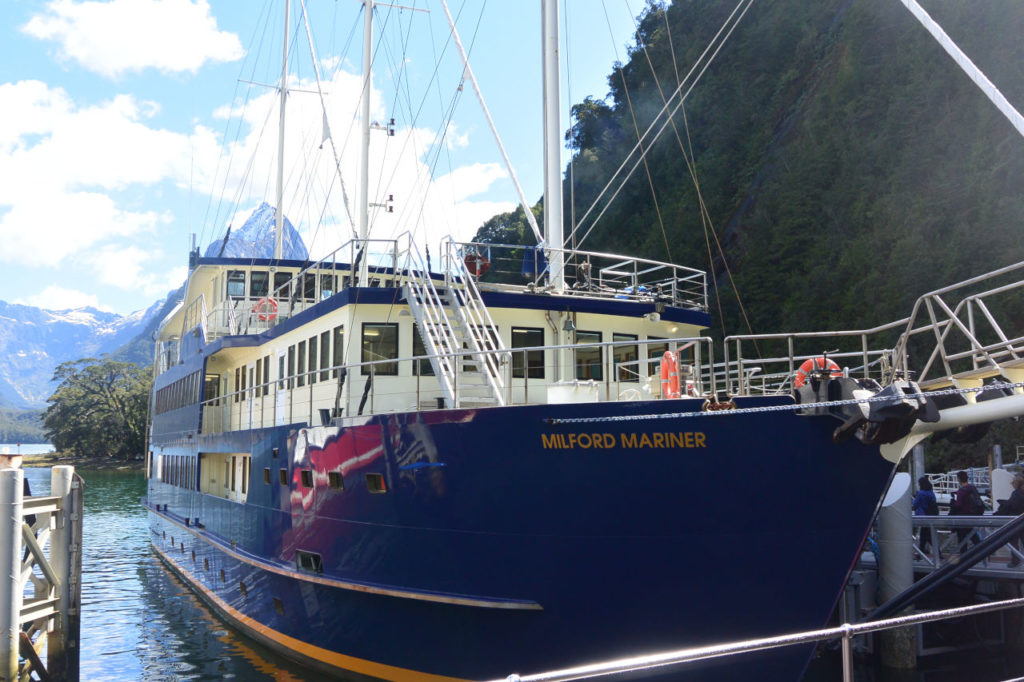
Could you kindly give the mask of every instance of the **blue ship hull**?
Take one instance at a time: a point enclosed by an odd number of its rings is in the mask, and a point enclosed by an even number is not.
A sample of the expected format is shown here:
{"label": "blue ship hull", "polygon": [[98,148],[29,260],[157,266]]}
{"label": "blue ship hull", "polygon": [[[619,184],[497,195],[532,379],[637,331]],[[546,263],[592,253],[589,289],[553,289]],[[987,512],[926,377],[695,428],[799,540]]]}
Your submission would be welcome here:
{"label": "blue ship hull", "polygon": [[[616,657],[812,629],[826,624],[895,467],[873,447],[856,441],[834,444],[835,418],[798,416],[794,411],[701,413],[702,399],[668,401],[551,405],[403,413],[342,420],[337,427],[307,428],[303,425],[163,440],[155,433],[151,448],[163,454],[251,452],[251,472],[245,504],[150,479],[148,501],[153,546],[203,597],[237,626],[294,659],[341,675],[388,679],[490,679],[562,668]],[[799,679],[811,651],[802,647],[653,673],[667,679]],[[790,404],[782,398],[736,398],[739,408]],[[559,421],[586,417],[623,419],[583,423]],[[684,413],[667,420],[651,415]]]}

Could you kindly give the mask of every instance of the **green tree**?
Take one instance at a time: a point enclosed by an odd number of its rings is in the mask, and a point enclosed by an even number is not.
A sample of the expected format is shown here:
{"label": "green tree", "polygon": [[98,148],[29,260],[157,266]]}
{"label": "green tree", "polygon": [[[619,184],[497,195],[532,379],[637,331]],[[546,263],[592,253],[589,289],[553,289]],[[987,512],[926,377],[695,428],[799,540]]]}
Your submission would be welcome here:
{"label": "green tree", "polygon": [[49,405],[42,416],[47,437],[60,452],[126,459],[143,453],[145,448],[147,408],[152,381],[150,370],[131,363],[102,359],[87,358],[63,363],[55,369],[54,378],[60,384],[48,400]]}

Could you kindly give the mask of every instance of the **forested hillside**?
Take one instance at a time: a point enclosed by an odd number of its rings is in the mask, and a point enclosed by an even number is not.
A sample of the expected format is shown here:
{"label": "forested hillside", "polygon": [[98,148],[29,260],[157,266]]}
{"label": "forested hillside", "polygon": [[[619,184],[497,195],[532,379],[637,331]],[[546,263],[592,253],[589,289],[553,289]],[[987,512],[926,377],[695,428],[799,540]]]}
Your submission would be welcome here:
{"label": "forested hillside", "polygon": [[[1024,141],[897,0],[824,1],[778,0],[753,4],[715,60],[599,222],[589,217],[576,230],[579,249],[637,254],[713,271],[725,320],[719,320],[718,301],[711,303],[716,329],[745,334],[727,272],[732,275],[754,332],[864,327],[904,316],[920,293],[1024,258],[1021,234]],[[578,221],[652,120],[736,5],[733,1],[677,0],[666,9],[654,2],[644,11],[628,61],[610,68],[608,99],[590,98],[575,106],[568,143],[574,151],[571,178],[565,181],[567,236],[572,217]],[[1013,102],[1024,104],[1023,4],[1008,0],[983,3],[925,3],[925,7]],[[479,236],[522,231],[522,213],[495,217]],[[702,223],[697,191],[686,165],[691,152],[710,226]]]}

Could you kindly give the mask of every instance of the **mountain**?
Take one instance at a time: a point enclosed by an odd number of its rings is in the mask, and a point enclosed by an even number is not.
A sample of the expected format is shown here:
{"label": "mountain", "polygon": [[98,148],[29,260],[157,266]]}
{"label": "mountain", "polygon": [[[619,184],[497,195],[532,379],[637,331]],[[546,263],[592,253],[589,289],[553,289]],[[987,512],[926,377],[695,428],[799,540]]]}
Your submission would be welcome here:
{"label": "mountain", "polygon": [[[116,352],[137,337],[159,315],[166,301],[158,301],[147,308],[125,316],[105,312],[88,307],[70,310],[54,311],[0,301],[0,406],[19,408],[38,408],[44,406],[54,387],[51,382],[53,371],[61,362]],[[151,361],[152,351],[150,346],[147,358],[138,358],[144,365]]]}
{"label": "mountain", "polygon": [[[277,210],[264,201],[253,212],[240,229],[236,230],[229,229],[226,240],[219,240],[209,244],[204,254],[205,257],[273,258],[274,253]],[[285,216],[282,255],[283,259],[300,260],[308,260],[308,251],[301,237]]]}

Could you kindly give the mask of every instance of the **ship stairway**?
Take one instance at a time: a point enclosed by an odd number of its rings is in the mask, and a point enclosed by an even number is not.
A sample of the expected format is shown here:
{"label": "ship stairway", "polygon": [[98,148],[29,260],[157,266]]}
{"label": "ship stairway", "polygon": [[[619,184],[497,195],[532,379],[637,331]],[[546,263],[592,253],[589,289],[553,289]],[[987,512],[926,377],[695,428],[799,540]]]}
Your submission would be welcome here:
{"label": "ship stairway", "polygon": [[446,407],[487,406],[501,406],[505,405],[502,369],[508,361],[503,344],[493,331],[496,327],[491,319],[473,279],[462,262],[452,258],[445,272],[446,285],[441,292],[429,275],[417,248],[411,241],[408,251],[409,275],[404,286],[405,297],[417,325],[417,329],[440,387]]}

